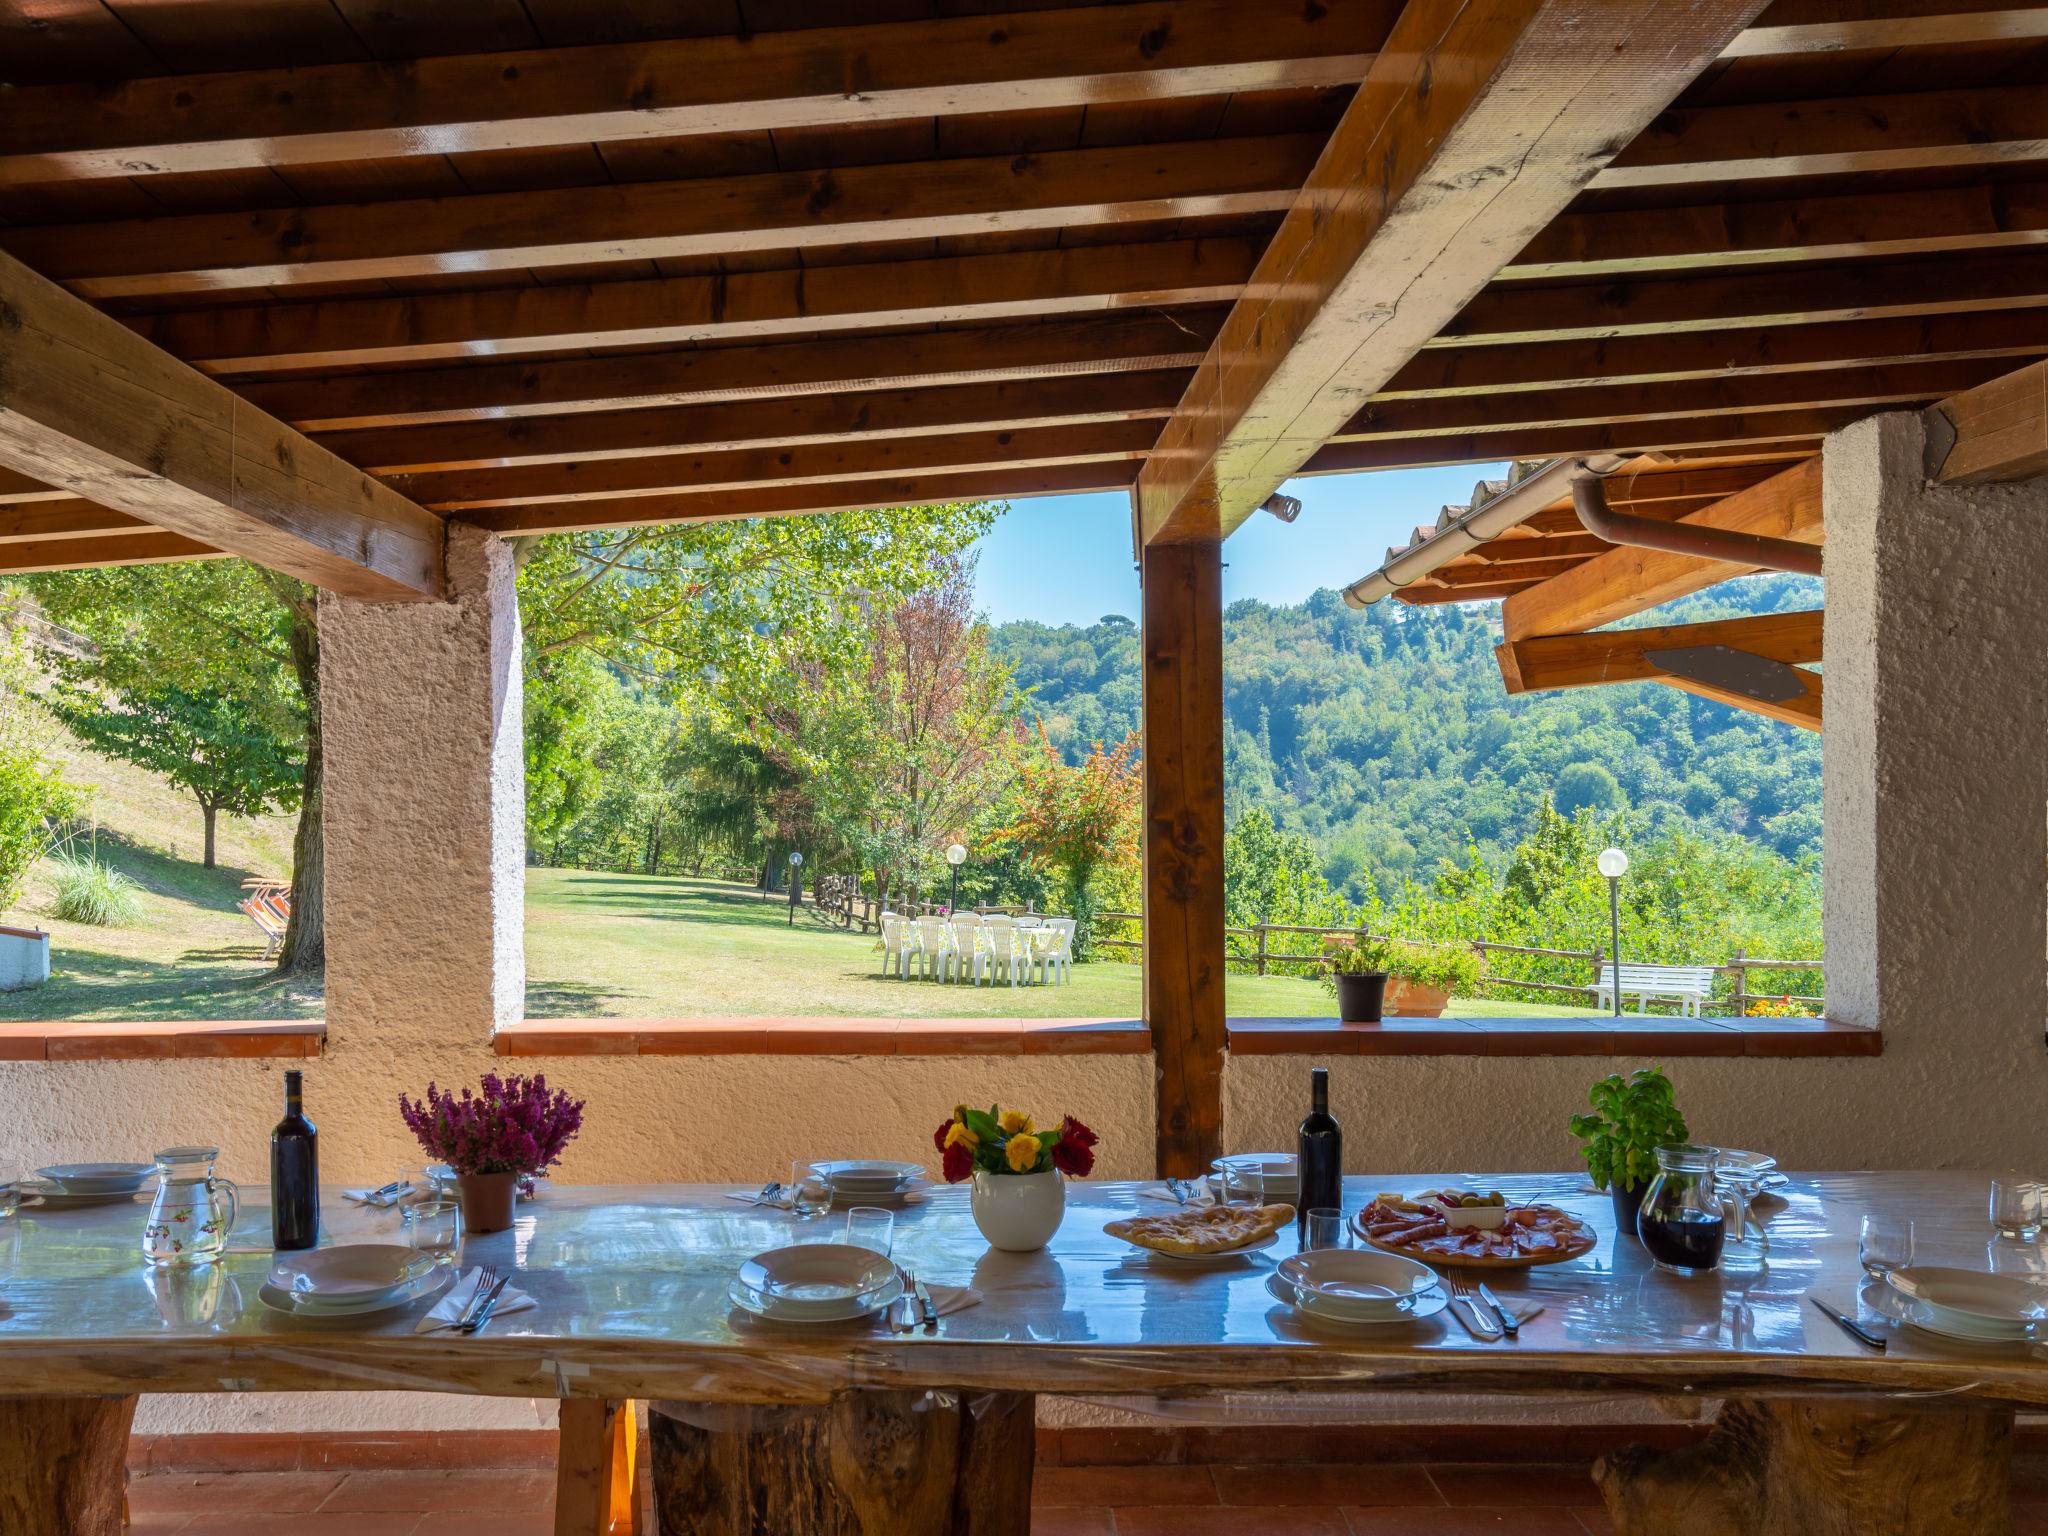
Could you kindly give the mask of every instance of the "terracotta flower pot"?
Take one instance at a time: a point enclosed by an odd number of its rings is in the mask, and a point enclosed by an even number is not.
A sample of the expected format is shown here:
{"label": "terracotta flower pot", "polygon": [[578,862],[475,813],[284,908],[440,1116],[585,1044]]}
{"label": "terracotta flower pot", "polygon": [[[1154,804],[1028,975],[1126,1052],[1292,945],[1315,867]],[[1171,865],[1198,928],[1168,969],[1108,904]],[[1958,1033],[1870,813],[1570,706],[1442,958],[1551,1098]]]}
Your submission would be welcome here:
{"label": "terracotta flower pot", "polygon": [[1386,973],[1366,972],[1362,973],[1340,973],[1335,977],[1340,1022],[1378,1022],[1382,1019],[1384,996],[1388,980]]}
{"label": "terracotta flower pot", "polygon": [[992,1247],[1011,1252],[1029,1252],[1044,1248],[1058,1228],[1064,1213],[1064,1177],[1056,1170],[1030,1174],[998,1174],[976,1169],[971,1186],[971,1211],[979,1230]]}
{"label": "terracotta flower pot", "polygon": [[1441,1016],[1449,1001],[1449,993],[1402,977],[1393,977],[1388,984],[1385,1010],[1388,1015],[1398,1017],[1435,1018]]}
{"label": "terracotta flower pot", "polygon": [[456,1180],[466,1231],[473,1234],[486,1234],[507,1230],[513,1226],[518,1175],[510,1172],[483,1174],[459,1174]]}

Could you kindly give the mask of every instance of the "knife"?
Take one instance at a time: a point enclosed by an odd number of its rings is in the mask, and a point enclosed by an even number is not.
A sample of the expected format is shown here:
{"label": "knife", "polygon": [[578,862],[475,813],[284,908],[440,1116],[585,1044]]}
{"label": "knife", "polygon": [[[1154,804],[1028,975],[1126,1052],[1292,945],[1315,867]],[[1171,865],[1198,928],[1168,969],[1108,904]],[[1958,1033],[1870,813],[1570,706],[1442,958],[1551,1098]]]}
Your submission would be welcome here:
{"label": "knife", "polygon": [[503,1291],[508,1287],[511,1276],[507,1274],[499,1279],[486,1295],[480,1308],[473,1317],[460,1325],[460,1331],[466,1335],[472,1335],[482,1330],[486,1326]]}
{"label": "knife", "polygon": [[1817,1296],[1810,1298],[1816,1307],[1833,1320],[1847,1332],[1872,1349],[1882,1352],[1888,1347],[1884,1337],[1875,1333]]}
{"label": "knife", "polygon": [[1519,1322],[1514,1313],[1499,1300],[1486,1283],[1482,1282],[1477,1287],[1478,1294],[1498,1315],[1505,1334],[1510,1338],[1517,1337],[1519,1329]]}
{"label": "knife", "polygon": [[913,1276],[916,1296],[922,1309],[923,1330],[928,1334],[936,1333],[938,1314],[930,1293],[924,1281],[919,1277]]}

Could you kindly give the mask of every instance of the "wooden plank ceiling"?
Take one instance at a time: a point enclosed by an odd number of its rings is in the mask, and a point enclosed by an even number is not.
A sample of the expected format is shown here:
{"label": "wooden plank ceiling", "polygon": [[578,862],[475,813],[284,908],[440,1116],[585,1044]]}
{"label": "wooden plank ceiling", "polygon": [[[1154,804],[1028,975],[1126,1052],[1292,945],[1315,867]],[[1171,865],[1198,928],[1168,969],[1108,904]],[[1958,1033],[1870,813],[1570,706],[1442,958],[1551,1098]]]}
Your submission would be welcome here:
{"label": "wooden plank ceiling", "polygon": [[[1980,0],[1783,0],[1690,7],[1683,37],[1652,0],[1492,1],[1431,25],[1464,62],[1417,102],[1353,99],[1402,88],[1400,0],[1201,0],[1085,6],[966,0],[435,0],[0,0],[0,248],[428,511],[518,533],[974,497],[1163,487],[1156,537],[1227,533],[1283,475],[1609,451],[1667,456],[1613,498],[1620,510],[1683,515],[1813,454],[1820,434],[1871,410],[1942,400],[2048,355],[2048,8]],[[0,571],[248,550],[71,494],[0,460]],[[1598,553],[1557,507],[1403,597],[1506,596]],[[1538,109],[1570,102],[1573,121],[1644,124],[1619,151],[1555,140],[1560,168],[1506,176],[1514,196],[1432,207],[1403,187],[1484,181]],[[1393,124],[1381,202],[1334,215],[1354,250],[1297,228],[1357,185],[1331,135]],[[1633,40],[1640,68],[1588,73],[1568,92],[1544,68],[1586,31]],[[1397,252],[1432,276],[1382,325],[1373,264]],[[1277,262],[1316,276],[1314,312],[1289,316],[1254,274]],[[1251,330],[1265,352],[1251,383],[1229,378]],[[1192,423],[1218,400],[1233,416],[1205,437]],[[1163,431],[1195,465],[1154,456]]]}

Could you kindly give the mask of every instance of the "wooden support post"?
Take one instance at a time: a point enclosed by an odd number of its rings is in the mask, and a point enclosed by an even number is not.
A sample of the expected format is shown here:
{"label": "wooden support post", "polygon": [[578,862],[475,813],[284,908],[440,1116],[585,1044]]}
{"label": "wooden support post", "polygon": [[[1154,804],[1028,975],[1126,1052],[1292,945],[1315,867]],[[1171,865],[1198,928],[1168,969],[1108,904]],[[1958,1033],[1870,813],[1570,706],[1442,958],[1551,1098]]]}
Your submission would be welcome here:
{"label": "wooden support post", "polygon": [[555,1523],[556,1536],[640,1536],[636,1480],[638,1437],[634,1405],[630,1400],[594,1399],[566,1399],[559,1405],[560,1425]]}
{"label": "wooden support post", "polygon": [[1147,546],[1142,550],[1143,638],[1145,941],[1143,964],[1145,1017],[1151,1030],[1156,1068],[1156,1165],[1160,1176],[1197,1177],[1221,1151],[1222,1072],[1227,1045],[1224,990],[1225,965],[1221,545],[1210,543]]}
{"label": "wooden support post", "polygon": [[2012,1408],[1978,1401],[1927,1405],[1785,1400],[1729,1400],[1722,1409],[1711,1437],[1699,1444],[1667,1453],[1633,1445],[1599,1459],[1594,1473],[1619,1536],[1986,1536],[2013,1531],[2010,1495]]}
{"label": "wooden support post", "polygon": [[129,1431],[137,1401],[135,1397],[82,1397],[0,1396],[0,1531],[9,1536],[120,1536],[124,1523],[124,1467]]}
{"label": "wooden support post", "polygon": [[849,1391],[820,1406],[655,1404],[649,1418],[657,1529],[665,1536],[1028,1536],[1035,1427],[1035,1398],[1029,1394],[931,1393],[912,1391]]}
{"label": "wooden support post", "polygon": [[1254,926],[1257,943],[1256,954],[1256,974],[1263,977],[1267,974],[1268,956],[1268,925],[1263,920]]}

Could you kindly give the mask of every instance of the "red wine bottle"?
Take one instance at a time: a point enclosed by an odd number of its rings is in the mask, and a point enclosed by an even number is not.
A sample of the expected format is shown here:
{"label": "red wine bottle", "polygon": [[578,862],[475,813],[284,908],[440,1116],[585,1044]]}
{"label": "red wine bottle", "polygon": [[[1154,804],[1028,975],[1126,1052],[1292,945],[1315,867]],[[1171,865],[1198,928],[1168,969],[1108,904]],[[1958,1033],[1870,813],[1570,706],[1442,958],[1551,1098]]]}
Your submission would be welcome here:
{"label": "red wine bottle", "polygon": [[1300,1125],[1298,1149],[1299,1182],[1298,1193],[1298,1224],[1305,1227],[1307,1212],[1317,1209],[1342,1209],[1342,1130],[1328,1109],[1328,1068],[1319,1066],[1312,1069],[1312,1108]]}
{"label": "red wine bottle", "polygon": [[317,1130],[303,1112],[302,1072],[290,1069],[284,1073],[286,1104],[284,1118],[276,1125],[271,1138],[271,1195],[274,1247],[279,1250],[311,1249],[317,1243],[319,1188]]}

